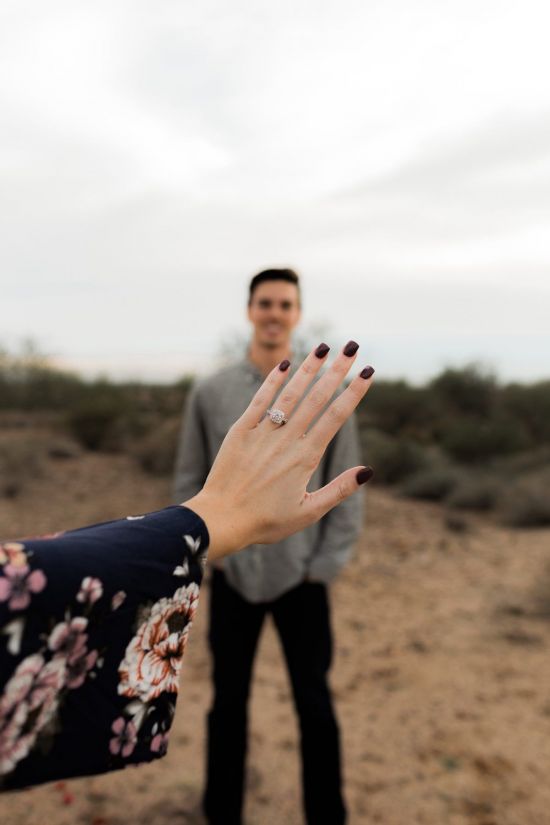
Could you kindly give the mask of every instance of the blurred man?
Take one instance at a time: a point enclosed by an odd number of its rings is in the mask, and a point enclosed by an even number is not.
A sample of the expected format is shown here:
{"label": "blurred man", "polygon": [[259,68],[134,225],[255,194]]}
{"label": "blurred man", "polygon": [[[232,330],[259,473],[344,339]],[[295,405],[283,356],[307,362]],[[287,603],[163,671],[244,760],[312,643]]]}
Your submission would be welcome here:
{"label": "blurred man", "polygon": [[[207,775],[203,809],[210,825],[241,825],[247,740],[247,706],[255,652],[265,616],[271,613],[282,644],[300,724],[304,804],[308,825],[342,825],[347,817],[342,796],[339,735],[327,680],[331,659],[332,645],[327,586],[347,561],[360,528],[360,500],[357,494],[326,515],[321,523],[266,549],[249,546],[212,571],[209,638],[213,659],[214,699],[208,719],[207,744]],[[301,317],[299,278],[291,269],[271,269],[256,274],[249,286],[248,317],[252,326],[251,342],[245,359],[196,384],[187,403],[176,466],[175,491],[177,501],[188,499],[201,488],[227,430],[247,406],[268,372],[285,359],[291,360],[291,335]],[[360,463],[355,421],[350,419],[334,439],[311,481],[310,489],[318,489],[346,468]],[[328,348],[322,344],[318,354],[323,358]],[[356,352],[357,346],[350,342],[349,353]]]}

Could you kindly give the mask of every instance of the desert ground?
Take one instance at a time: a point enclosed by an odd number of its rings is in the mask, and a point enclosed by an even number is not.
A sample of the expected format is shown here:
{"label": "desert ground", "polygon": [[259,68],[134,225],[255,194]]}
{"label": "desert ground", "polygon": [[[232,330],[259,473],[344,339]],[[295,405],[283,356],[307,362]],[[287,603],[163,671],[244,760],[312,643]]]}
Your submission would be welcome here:
{"label": "desert ground", "polygon": [[[349,825],[548,825],[550,814],[550,530],[507,530],[480,516],[450,517],[441,506],[402,500],[374,483],[366,492],[365,527],[353,561],[331,589],[336,650],[331,680],[342,730]],[[208,586],[203,586],[199,612],[186,657],[178,707],[168,757],[153,765],[2,796],[0,800],[0,821],[5,825],[139,825],[172,825],[203,822],[198,812],[203,778],[205,717],[210,700],[209,657],[206,640]],[[7,538],[54,531],[161,507],[170,502],[170,481],[145,475],[129,456],[81,453],[50,458],[13,498],[0,500],[0,537]],[[253,687],[246,820],[247,825],[302,825],[296,721],[277,637],[268,625],[262,638]],[[25,437],[4,428],[1,438]]]}

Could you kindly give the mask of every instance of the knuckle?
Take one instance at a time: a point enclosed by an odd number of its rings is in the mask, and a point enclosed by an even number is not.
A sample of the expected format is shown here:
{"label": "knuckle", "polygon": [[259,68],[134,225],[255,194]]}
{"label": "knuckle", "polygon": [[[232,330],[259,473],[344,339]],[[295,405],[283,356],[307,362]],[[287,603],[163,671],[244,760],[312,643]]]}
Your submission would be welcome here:
{"label": "knuckle", "polygon": [[303,466],[309,471],[313,471],[317,468],[319,461],[319,457],[315,451],[309,449],[304,452],[302,459]]}
{"label": "knuckle", "polygon": [[280,403],[283,407],[292,405],[297,401],[297,396],[295,392],[289,391],[284,391],[281,395],[276,403]]}
{"label": "knuckle", "polygon": [[364,395],[368,388],[368,385],[363,378],[359,380],[354,380],[345,391],[360,399]]}
{"label": "knuckle", "polygon": [[326,403],[326,398],[324,392],[320,389],[313,389],[308,396],[308,400],[312,407],[319,409]]}
{"label": "knuckle", "polygon": [[340,404],[332,404],[327,411],[327,415],[332,422],[339,424],[343,422],[346,417],[345,413]]}
{"label": "knuckle", "polygon": [[337,487],[337,498],[338,502],[341,502],[347,498],[348,494],[348,490],[347,485],[342,480]]}
{"label": "knuckle", "polygon": [[312,363],[306,360],[302,365],[301,370],[304,374],[308,375],[312,375],[315,373],[315,369]]}

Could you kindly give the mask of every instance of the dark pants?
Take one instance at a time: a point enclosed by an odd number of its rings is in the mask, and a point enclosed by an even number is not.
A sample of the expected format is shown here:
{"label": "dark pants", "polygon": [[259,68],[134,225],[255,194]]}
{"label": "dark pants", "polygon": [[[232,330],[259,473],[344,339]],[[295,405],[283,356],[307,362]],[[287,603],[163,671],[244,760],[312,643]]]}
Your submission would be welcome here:
{"label": "dark pants", "polygon": [[241,825],[247,740],[247,707],[254,656],[265,615],[271,611],[283,647],[300,724],[304,803],[308,825],[343,825],[346,817],[341,791],[339,734],[327,681],[332,649],[327,590],[323,584],[303,583],[269,603],[253,604],[245,600],[227,583],[223,572],[214,569],[212,579],[209,640],[213,656],[214,700],[208,719],[207,785],[204,800],[204,810],[210,825]]}

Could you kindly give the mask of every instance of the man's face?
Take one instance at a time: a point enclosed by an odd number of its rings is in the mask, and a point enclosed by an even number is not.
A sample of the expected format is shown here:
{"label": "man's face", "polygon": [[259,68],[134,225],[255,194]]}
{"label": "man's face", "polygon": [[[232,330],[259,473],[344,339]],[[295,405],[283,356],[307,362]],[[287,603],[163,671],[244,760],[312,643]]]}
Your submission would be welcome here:
{"label": "man's face", "polygon": [[289,345],[292,332],[299,321],[301,313],[300,309],[298,288],[294,284],[283,281],[266,281],[258,285],[253,292],[251,302],[248,308],[248,317],[254,327],[254,338],[256,343],[267,348],[274,348]]}

